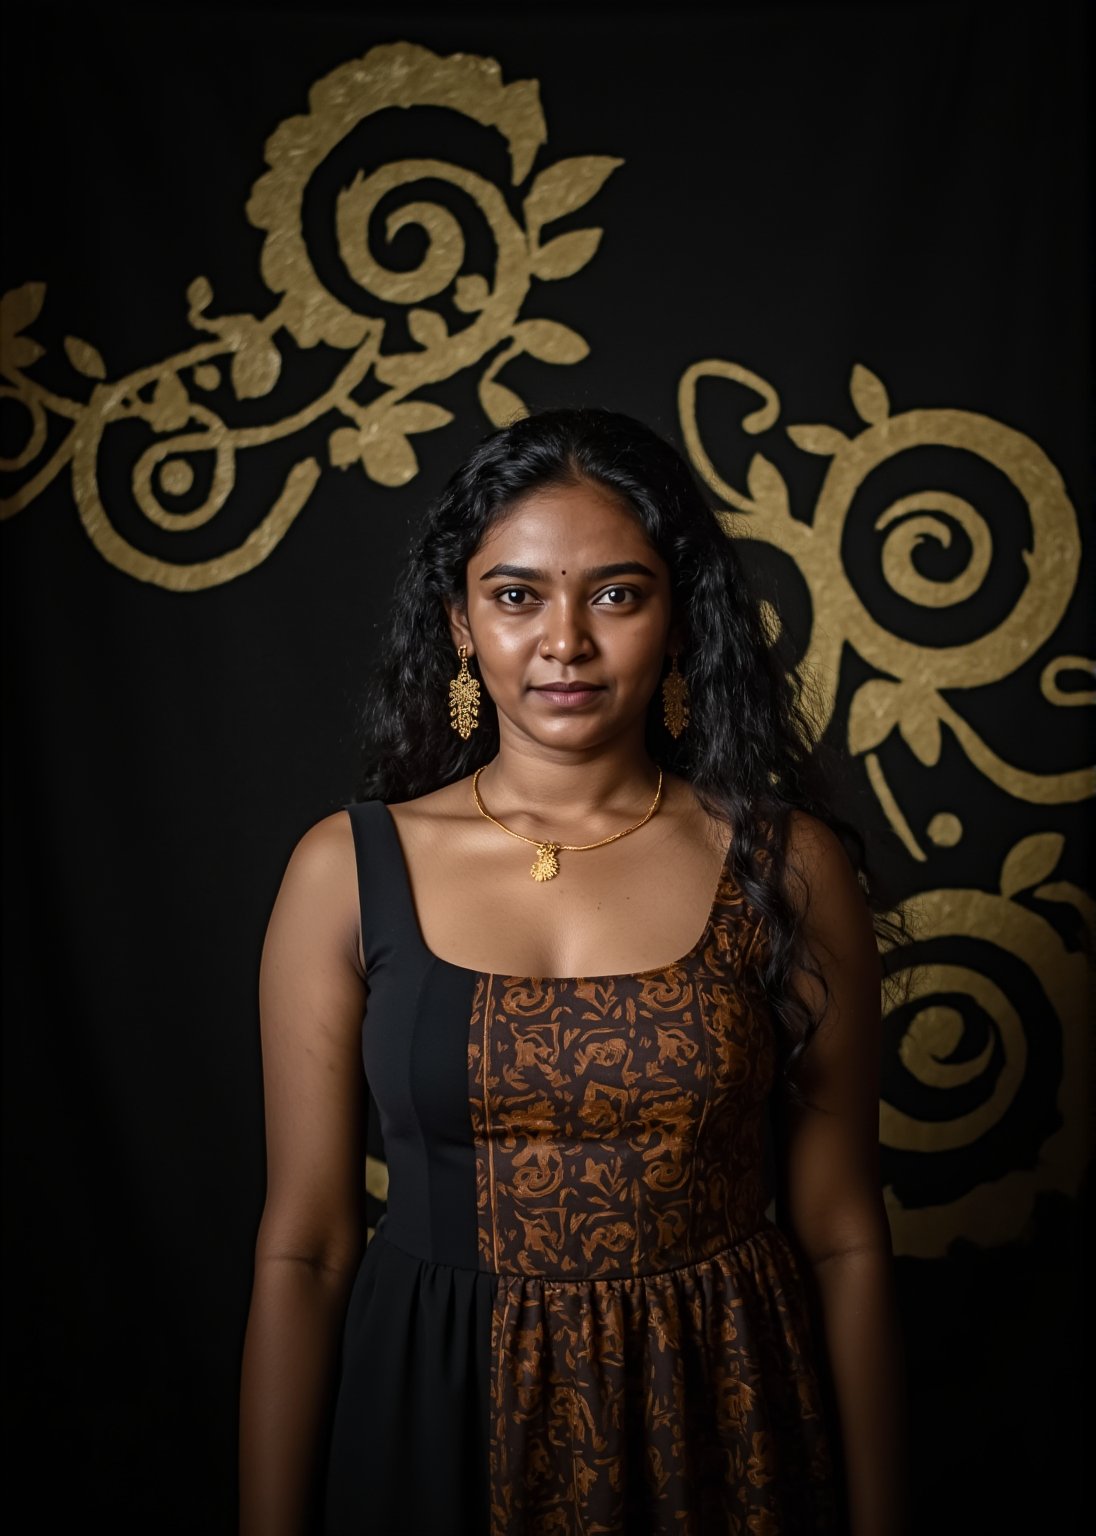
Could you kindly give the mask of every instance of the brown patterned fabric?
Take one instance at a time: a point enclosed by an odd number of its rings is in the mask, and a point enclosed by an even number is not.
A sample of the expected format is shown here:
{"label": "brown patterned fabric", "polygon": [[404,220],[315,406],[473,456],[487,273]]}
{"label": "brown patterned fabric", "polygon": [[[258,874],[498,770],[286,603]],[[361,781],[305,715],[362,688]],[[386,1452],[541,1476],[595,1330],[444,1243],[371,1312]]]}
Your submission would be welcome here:
{"label": "brown patterned fabric", "polygon": [[762,937],[725,865],[706,931],[691,952],[663,970],[588,979],[477,977],[469,1043],[470,1098],[475,1148],[480,1268],[498,1274],[491,1333],[490,1536],[669,1536],[821,1532],[835,1529],[831,1463],[799,1270],[786,1237],[764,1217],[763,1117],[776,1066],[772,1032],[750,959]]}

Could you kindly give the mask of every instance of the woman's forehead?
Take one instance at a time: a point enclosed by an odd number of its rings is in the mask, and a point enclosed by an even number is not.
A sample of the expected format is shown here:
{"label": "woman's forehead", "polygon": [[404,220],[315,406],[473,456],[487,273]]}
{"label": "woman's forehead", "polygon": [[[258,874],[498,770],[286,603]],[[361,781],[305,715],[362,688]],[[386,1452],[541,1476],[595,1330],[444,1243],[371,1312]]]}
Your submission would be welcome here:
{"label": "woman's forehead", "polygon": [[472,560],[498,560],[505,553],[518,549],[527,554],[540,549],[547,558],[562,559],[568,554],[575,560],[594,551],[618,552],[624,547],[654,552],[646,532],[631,506],[616,493],[584,481],[579,485],[545,486],[529,492],[500,514],[487,530]]}

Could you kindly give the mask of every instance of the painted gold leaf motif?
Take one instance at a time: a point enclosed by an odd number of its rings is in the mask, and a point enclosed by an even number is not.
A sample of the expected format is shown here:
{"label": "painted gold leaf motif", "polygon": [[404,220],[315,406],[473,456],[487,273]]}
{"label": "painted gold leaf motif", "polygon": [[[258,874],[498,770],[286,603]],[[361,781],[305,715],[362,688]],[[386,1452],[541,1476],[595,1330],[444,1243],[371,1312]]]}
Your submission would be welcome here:
{"label": "painted gold leaf motif", "polygon": [[[706,379],[736,387],[761,401],[737,423],[750,437],[773,431],[780,418],[780,396],[769,382],[737,362],[716,358],[690,365],[679,382],[678,403],[683,439],[695,470],[725,505],[719,515],[729,535],[774,546],[793,562],[809,594],[809,630],[796,668],[812,681],[821,730],[833,723],[845,653],[853,651],[872,672],[853,689],[844,723],[847,750],[863,762],[866,777],[896,836],[915,865],[927,868],[935,850],[953,848],[964,836],[962,817],[938,810],[919,837],[883,764],[895,736],[917,767],[938,771],[945,748],[962,751],[971,767],[999,790],[1033,806],[1066,805],[1096,795],[1096,773],[1089,765],[1042,773],[1008,762],[965,716],[963,695],[1016,674],[1038,648],[1051,642],[1076,591],[1080,559],[1079,521],[1060,474],[1033,439],[985,415],[957,409],[916,409],[895,414],[884,381],[861,363],[853,367],[848,391],[864,429],[852,436],[824,422],[783,429],[798,451],[831,459],[810,518],[797,517],[774,451],[750,459],[745,492],[723,479],[700,433],[697,390]],[[895,1046],[885,1062],[880,1124],[883,1147],[903,1156],[926,1154],[916,1180],[885,1189],[896,1251],[927,1257],[941,1255],[956,1236],[994,1244],[1020,1235],[1041,1189],[1077,1194],[1086,1158],[1084,1102],[1089,1046],[1085,1014],[1093,989],[1083,950],[1067,947],[1048,908],[1063,904],[1089,936],[1096,934],[1096,903],[1073,882],[1050,879],[1065,842],[1060,832],[1023,836],[1006,853],[1000,871],[986,871],[987,889],[926,888],[904,904],[916,942],[894,962],[912,971],[911,994],[897,1018],[884,1017],[884,1039]],[[888,590],[887,624],[860,594],[843,554],[849,522],[876,469],[901,467],[903,455],[927,448],[960,450],[1007,482],[1026,512],[1031,538],[1021,551],[1026,584],[997,623],[961,643],[930,644],[895,632],[903,604],[945,615],[981,591],[993,562],[995,526],[988,513],[949,488],[916,488],[873,513],[881,577]],[[1032,1019],[1048,1017],[1060,1037],[1062,1064],[1033,1167],[1014,1161],[990,1178],[966,1172],[949,1187],[927,1165],[960,1157],[1009,1125],[1030,1076]],[[1075,707],[1094,704],[1092,658],[1063,653],[1045,664],[1038,679],[1045,704]],[[925,542],[955,554],[949,575],[929,575],[916,556]],[[769,603],[762,614],[772,642],[780,638],[780,619]],[[1089,687],[1062,687],[1059,677],[1084,675]]]}
{"label": "painted gold leaf motif", "polygon": [[[573,156],[530,174],[548,135],[535,80],[504,83],[496,61],[463,53],[444,57],[406,41],[375,47],[315,82],[305,114],[285,119],[266,140],[266,165],[245,206],[250,223],[265,233],[260,273],[278,302],[267,315],[216,314],[213,285],[203,274],[187,286],[188,321],[204,339],[176,354],[116,379],[92,342],[69,336],[63,344],[71,369],[92,384],[89,398],[46,390],[29,372],[45,353],[27,332],[41,314],[46,285],[28,282],[0,300],[0,398],[22,408],[26,440],[0,470],[21,479],[0,504],[3,517],[27,507],[67,467],[81,521],[103,558],[138,580],[185,593],[223,584],[256,567],[276,548],[312,493],[324,469],[311,452],[288,468],[280,494],[240,545],[209,560],[175,561],[145,553],[121,533],[105,502],[99,471],[102,438],[118,423],[143,424],[151,440],[131,469],[135,506],[153,526],[179,535],[206,525],[222,511],[236,484],[238,456],[295,436],[328,418],[328,462],[339,471],[357,470],[380,487],[402,487],[419,473],[414,437],[447,426],[453,414],[422,393],[466,370],[479,369],[479,403],[492,425],[525,415],[525,404],[497,375],[522,353],[550,365],[573,365],[589,353],[585,339],[560,321],[519,319],[532,282],[570,278],[594,258],[603,232],[595,227],[554,236],[545,227],[590,202],[622,160],[605,155]],[[333,219],[339,258],[358,290],[354,303],[330,290],[311,259],[304,204],[314,173],[366,118],[388,109],[445,108],[503,135],[525,222],[514,218],[503,190],[470,169],[439,158],[404,159],[358,170],[334,200]],[[413,270],[390,270],[369,246],[369,221],[381,200],[431,180],[455,188],[486,227],[495,253],[492,273],[465,272],[466,238],[458,217],[440,203],[413,199],[386,217],[387,240],[412,226],[425,236],[425,251]],[[333,353],[328,384],[313,400],[257,425],[231,425],[231,403],[217,410],[209,397],[227,387],[237,403],[273,397],[291,352],[285,340],[304,348],[324,347]],[[390,337],[382,305],[404,306],[409,347]],[[453,331],[437,304],[445,299],[471,321]],[[54,446],[51,421],[65,430]]]}

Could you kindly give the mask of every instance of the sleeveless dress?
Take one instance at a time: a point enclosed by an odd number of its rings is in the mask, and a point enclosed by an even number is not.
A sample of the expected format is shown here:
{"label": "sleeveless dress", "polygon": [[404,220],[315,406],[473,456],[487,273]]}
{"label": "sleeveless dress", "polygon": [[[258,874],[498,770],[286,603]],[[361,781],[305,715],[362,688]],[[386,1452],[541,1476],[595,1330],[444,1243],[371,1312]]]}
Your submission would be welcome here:
{"label": "sleeveless dress", "polygon": [[367,988],[362,1051],[371,1104],[379,1114],[389,1181],[387,1205],[367,1245],[348,1303],[327,1470],[326,1536],[768,1536],[837,1530],[834,1470],[800,1269],[787,1238],[768,1218],[762,1135],[776,1061],[770,1025],[751,967],[766,939],[724,865],[703,935],[684,957],[653,971],[572,979],[478,973],[433,956],[421,937],[396,824],[383,801],[348,804],[356,850]]}

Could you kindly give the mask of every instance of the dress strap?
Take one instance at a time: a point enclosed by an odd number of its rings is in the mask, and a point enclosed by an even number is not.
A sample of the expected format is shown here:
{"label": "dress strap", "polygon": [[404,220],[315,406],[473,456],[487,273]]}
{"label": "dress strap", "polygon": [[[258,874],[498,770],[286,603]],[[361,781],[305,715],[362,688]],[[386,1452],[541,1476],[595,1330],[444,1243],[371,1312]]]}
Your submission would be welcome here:
{"label": "dress strap", "polygon": [[[768,920],[730,873],[730,858],[731,850],[729,846],[718,903],[719,914],[729,935],[734,933],[734,943],[728,946],[737,950],[741,965],[762,963],[770,942]],[[767,869],[771,861],[769,850],[763,846],[757,849],[757,858],[762,868]]]}
{"label": "dress strap", "polygon": [[362,943],[367,972],[382,961],[392,959],[395,953],[407,954],[409,943],[414,951],[418,946],[418,927],[404,860],[393,818],[382,800],[371,800],[344,805],[353,829],[357,867]]}

